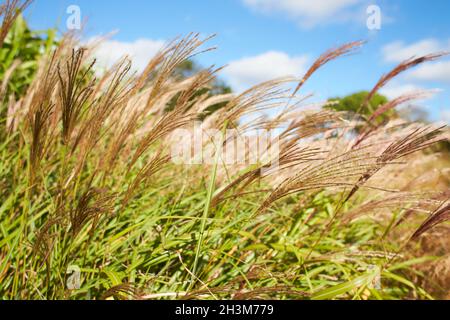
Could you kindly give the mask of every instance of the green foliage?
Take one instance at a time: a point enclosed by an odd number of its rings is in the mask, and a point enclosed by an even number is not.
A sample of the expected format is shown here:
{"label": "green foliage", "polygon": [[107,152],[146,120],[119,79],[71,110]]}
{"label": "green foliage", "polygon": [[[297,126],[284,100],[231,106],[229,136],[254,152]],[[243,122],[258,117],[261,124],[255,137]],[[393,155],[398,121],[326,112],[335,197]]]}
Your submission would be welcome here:
{"label": "green foliage", "polygon": [[[337,101],[338,103],[329,107],[330,108],[339,111],[348,111],[352,112],[357,113],[363,116],[369,116],[380,106],[388,102],[388,99],[384,96],[376,93],[370,101],[368,106],[362,106],[368,94],[368,91],[362,91],[343,97],[338,97],[329,99],[329,101]],[[397,115],[395,110],[390,110],[384,114],[380,116],[376,119],[377,123],[380,123]]]}
{"label": "green foliage", "polygon": [[[217,95],[231,93],[232,89],[221,79],[215,79],[212,83],[208,88],[203,88],[199,89],[192,99],[193,100],[197,97],[204,94],[208,94],[208,96],[212,96]],[[177,66],[174,72],[174,77],[177,79],[185,79],[194,75],[198,72],[201,71],[201,67],[197,63],[192,60],[185,60]],[[225,106],[227,102],[218,103],[210,106],[206,108],[204,117]],[[173,109],[180,95],[180,93],[172,98],[167,105],[166,111],[173,110]]]}
{"label": "green foliage", "polygon": [[53,28],[43,32],[31,31],[23,17],[19,15],[9,32],[0,50],[0,79],[4,79],[6,73],[15,63],[19,63],[8,81],[6,95],[14,94],[16,98],[21,96],[31,82],[37,69],[37,60],[44,54],[48,54],[57,42],[55,40],[56,32]]}

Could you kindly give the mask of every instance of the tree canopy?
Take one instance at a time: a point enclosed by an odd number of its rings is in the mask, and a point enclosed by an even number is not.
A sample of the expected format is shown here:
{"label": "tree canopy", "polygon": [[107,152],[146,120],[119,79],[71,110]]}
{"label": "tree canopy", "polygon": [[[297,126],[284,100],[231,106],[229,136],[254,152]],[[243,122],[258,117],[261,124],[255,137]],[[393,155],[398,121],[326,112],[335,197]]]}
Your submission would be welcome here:
{"label": "tree canopy", "polygon": [[[383,95],[379,94],[375,94],[369,102],[368,106],[362,106],[365,100],[369,93],[366,91],[361,91],[353,94],[342,97],[337,97],[329,99],[329,101],[334,101],[338,103],[329,106],[329,108],[339,111],[347,111],[357,113],[364,117],[370,116],[378,107],[385,104],[389,101],[388,98]],[[384,122],[386,120],[397,117],[397,113],[395,110],[391,109],[377,118],[376,121],[378,123]]]}

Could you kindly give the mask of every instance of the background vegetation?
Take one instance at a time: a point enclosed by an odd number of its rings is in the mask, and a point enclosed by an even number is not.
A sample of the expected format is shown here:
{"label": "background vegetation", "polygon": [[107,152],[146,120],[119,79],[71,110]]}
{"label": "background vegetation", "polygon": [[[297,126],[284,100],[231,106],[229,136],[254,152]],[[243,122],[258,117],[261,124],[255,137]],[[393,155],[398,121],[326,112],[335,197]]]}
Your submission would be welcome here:
{"label": "background vegetation", "polygon": [[[394,76],[418,64],[439,58],[441,53],[406,61],[381,78],[372,90],[342,99],[336,107],[304,113],[298,95],[304,82],[326,63],[360,47],[359,41],[324,52],[301,79],[276,79],[256,86],[240,94],[231,94],[228,88],[216,80],[217,69],[193,68],[191,56],[201,51],[206,42],[194,33],[171,43],[150,61],[145,71],[137,76],[129,74],[130,62],[124,58],[98,79],[94,78],[91,48],[82,48],[72,35],[65,35],[56,42],[53,30],[40,36],[29,30],[19,13],[26,3],[7,1],[0,9],[3,19],[0,42],[1,110],[0,133],[0,298],[5,299],[259,299],[422,299],[447,298],[449,290],[449,157],[445,150],[428,148],[436,143],[448,141],[448,128],[418,123],[411,123],[395,117],[395,106],[418,97],[411,94],[389,102],[376,92]],[[243,135],[257,128],[278,128],[280,145],[279,168],[270,168],[271,158],[263,158],[257,163],[225,164],[220,150],[239,137],[221,137],[221,141],[204,141],[203,152],[209,151],[214,161],[209,164],[183,165],[170,162],[170,149],[180,143],[174,134],[177,128],[192,129],[191,124],[201,119],[201,130],[234,128]],[[270,108],[272,117],[258,117]],[[248,114],[256,116],[243,121]],[[270,145],[264,151],[270,156]]]}

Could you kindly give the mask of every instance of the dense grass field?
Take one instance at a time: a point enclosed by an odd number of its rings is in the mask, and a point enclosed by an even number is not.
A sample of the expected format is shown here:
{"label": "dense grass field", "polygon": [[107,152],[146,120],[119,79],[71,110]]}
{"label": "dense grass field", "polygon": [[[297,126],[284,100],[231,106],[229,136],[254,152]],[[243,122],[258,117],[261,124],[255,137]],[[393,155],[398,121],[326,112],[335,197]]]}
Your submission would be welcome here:
{"label": "dense grass field", "polygon": [[[364,44],[355,42],[331,49],[319,57],[306,74],[296,78],[275,79],[235,94],[214,94],[209,88],[221,69],[207,68],[187,78],[176,77],[177,67],[195,55],[209,49],[207,40],[194,33],[175,40],[151,60],[143,73],[132,73],[128,58],[119,61],[112,69],[100,74],[95,66],[94,47],[82,46],[74,34],[67,34],[55,44],[51,42],[30,61],[17,60],[11,29],[17,17],[15,7],[20,2],[8,1],[1,9],[3,20],[0,39],[2,66],[9,65],[2,73],[0,98],[0,299],[429,299],[449,297],[449,154],[446,148],[449,132],[446,126],[409,122],[401,118],[376,121],[400,104],[421,97],[423,92],[402,96],[375,109],[369,116],[311,106],[302,94],[302,85],[320,68],[335,59],[352,53]],[[377,82],[360,108],[367,108],[375,94],[394,77],[404,71],[442,56],[438,53],[405,61]],[[256,159],[251,155],[255,149],[246,143],[263,130],[272,134],[269,140],[259,146]],[[25,71],[34,62],[36,70],[19,79],[16,73]],[[242,146],[237,155],[229,153],[236,144]],[[175,159],[181,147],[185,152],[184,157]]]}

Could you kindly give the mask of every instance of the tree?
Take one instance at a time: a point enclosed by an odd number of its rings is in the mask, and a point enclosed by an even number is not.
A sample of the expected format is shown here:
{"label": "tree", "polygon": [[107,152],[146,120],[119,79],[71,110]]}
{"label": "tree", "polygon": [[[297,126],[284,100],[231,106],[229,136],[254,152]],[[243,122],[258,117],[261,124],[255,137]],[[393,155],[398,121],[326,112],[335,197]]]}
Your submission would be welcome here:
{"label": "tree", "polygon": [[[329,99],[329,101],[334,101],[338,103],[329,106],[329,108],[339,111],[347,111],[357,113],[362,116],[367,118],[369,116],[380,106],[386,104],[389,100],[384,96],[380,94],[375,94],[369,102],[368,106],[362,106],[369,92],[366,91],[362,91],[343,97],[338,97]],[[376,123],[381,123],[387,120],[398,117],[396,110],[391,109],[381,115],[375,119]]]}
{"label": "tree", "polygon": [[[192,60],[186,60],[177,66],[174,72],[174,77],[181,79],[184,79],[194,75],[201,70],[201,66]],[[202,88],[197,91],[195,95],[196,96],[207,93],[209,97],[210,96],[231,93],[232,91],[230,87],[221,79],[215,79],[209,88]],[[205,110],[205,113],[202,118],[208,115],[225,106],[227,102],[223,102],[208,106]],[[174,108],[177,101],[181,93],[178,93],[171,99],[167,105],[166,110],[171,110]]]}

